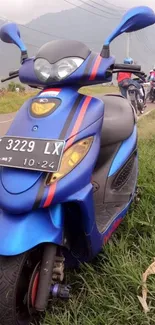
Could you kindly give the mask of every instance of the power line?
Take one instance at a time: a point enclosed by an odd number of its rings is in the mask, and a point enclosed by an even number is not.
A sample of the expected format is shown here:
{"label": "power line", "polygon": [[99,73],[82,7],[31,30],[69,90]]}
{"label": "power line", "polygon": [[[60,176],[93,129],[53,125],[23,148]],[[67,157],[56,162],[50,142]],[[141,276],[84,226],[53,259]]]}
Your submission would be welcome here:
{"label": "power line", "polygon": [[67,0],[62,0],[65,1],[67,3],[68,3],[74,6],[75,7],[76,7],[84,11],[91,13],[93,15],[98,16],[104,18],[110,19],[114,19],[114,17],[108,17],[101,15],[97,13],[95,13],[89,10],[82,7],[78,6],[71,2]]}
{"label": "power line", "polygon": [[[36,29],[22,24],[17,24],[20,26],[27,29],[32,30],[36,32],[38,32],[42,34],[54,37],[61,39],[66,39],[64,37],[60,37],[55,34],[48,33],[43,31],[39,30]],[[5,19],[5,21],[11,22],[14,23],[14,21]],[[3,16],[2,18],[1,16],[0,18],[4,20]]]}
{"label": "power line", "polygon": [[[53,34],[46,33],[39,30],[37,30],[28,26],[26,26],[22,24],[17,24],[20,26],[29,30],[36,31],[34,32],[42,33],[46,35],[50,36],[52,35],[53,37]],[[85,41],[80,41],[88,44],[99,44],[97,45],[101,44],[99,42],[91,41],[83,40]],[[38,49],[43,45],[38,45],[38,46],[31,43],[25,42],[25,44],[36,48]],[[55,35],[57,38],[58,39],[67,39],[65,38],[61,38]],[[14,21],[8,20],[11,22],[12,22]],[[6,18],[5,21],[8,21]],[[3,24],[0,25],[1,27]],[[1,16],[0,18],[2,18]]]}
{"label": "power line", "polygon": [[[134,45],[133,49],[134,47],[134,52],[136,52],[138,57],[141,57],[141,61],[142,61],[146,64],[144,65],[148,65],[148,63],[143,56],[143,54],[142,56],[140,51],[138,51],[138,46],[137,49]],[[143,44],[147,50],[149,50],[144,42],[141,41],[138,34],[134,32],[134,36],[135,36],[137,41]]]}
{"label": "power line", "polygon": [[109,14],[110,14],[114,15],[112,14],[116,15],[117,14],[115,9],[109,7],[99,3],[98,2],[93,0],[89,0],[89,2],[91,2],[107,10],[110,10],[111,11],[111,10],[115,12],[106,12]]}
{"label": "power line", "polygon": [[[97,8],[96,6],[90,4],[85,2],[86,1],[80,0],[79,1],[88,6],[94,9],[100,10],[99,11],[104,13],[105,14],[111,15],[114,13],[110,13],[105,10]],[[105,18],[121,18],[119,17],[110,17],[102,16]],[[93,3],[95,2],[92,0],[89,0],[89,3],[91,1]],[[104,7],[103,5],[102,7]]]}
{"label": "power line", "polygon": [[110,1],[103,0],[104,2],[105,3],[109,5],[110,5],[118,10],[119,9],[124,12],[127,11],[127,8],[125,8],[121,6],[117,6],[113,3],[108,2]]}
{"label": "power line", "polygon": [[[144,40],[145,39],[141,40],[140,37],[140,33],[136,32],[138,33],[134,33],[136,37],[145,47],[152,55],[152,50],[150,48]],[[143,39],[145,35],[145,34],[143,31]]]}

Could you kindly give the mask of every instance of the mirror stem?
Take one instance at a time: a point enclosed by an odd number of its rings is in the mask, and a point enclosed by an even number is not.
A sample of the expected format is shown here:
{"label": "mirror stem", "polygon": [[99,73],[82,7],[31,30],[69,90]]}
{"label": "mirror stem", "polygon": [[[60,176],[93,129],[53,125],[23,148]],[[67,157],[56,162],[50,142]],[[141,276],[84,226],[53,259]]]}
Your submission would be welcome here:
{"label": "mirror stem", "polygon": [[23,51],[21,54],[21,63],[24,63],[22,62],[28,58],[28,54],[27,51]]}
{"label": "mirror stem", "polygon": [[109,45],[103,45],[103,47],[101,51],[100,56],[103,58],[109,58],[110,56],[110,49]]}

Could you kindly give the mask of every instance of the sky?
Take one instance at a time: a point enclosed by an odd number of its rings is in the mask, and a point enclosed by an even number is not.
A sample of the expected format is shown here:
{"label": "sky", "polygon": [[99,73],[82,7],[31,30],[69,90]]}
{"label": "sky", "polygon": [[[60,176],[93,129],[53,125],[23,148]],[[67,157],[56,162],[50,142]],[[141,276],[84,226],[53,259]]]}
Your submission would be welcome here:
{"label": "sky", "polygon": [[[2,18],[6,18],[10,20],[12,20],[18,23],[27,23],[33,19],[34,19],[44,14],[51,12],[58,12],[60,11],[69,9],[74,8],[74,5],[72,5],[64,1],[66,0],[0,0],[0,17]],[[132,6],[141,5],[147,5],[151,7],[155,10],[155,0],[129,0],[131,1],[125,0],[106,0],[104,5],[113,4],[116,6],[120,6],[128,8],[130,3],[130,7]],[[72,3],[79,6],[83,4],[80,0],[67,0]],[[89,2],[89,0],[84,0],[85,2]],[[101,1],[100,2],[104,4],[104,0]],[[98,2],[100,0],[95,0]]]}

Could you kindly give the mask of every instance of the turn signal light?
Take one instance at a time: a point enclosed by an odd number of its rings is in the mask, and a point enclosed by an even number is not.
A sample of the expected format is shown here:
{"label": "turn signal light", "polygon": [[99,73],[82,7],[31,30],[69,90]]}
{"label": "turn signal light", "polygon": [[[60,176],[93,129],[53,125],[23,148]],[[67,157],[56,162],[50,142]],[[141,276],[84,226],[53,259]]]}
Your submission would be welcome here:
{"label": "turn signal light", "polygon": [[64,152],[61,163],[59,171],[50,175],[47,181],[47,185],[50,185],[57,181],[58,181],[61,179],[73,170],[84,158],[87,154],[93,142],[93,138],[92,136],[88,138],[86,138],[84,139],[79,141],[74,144]]}

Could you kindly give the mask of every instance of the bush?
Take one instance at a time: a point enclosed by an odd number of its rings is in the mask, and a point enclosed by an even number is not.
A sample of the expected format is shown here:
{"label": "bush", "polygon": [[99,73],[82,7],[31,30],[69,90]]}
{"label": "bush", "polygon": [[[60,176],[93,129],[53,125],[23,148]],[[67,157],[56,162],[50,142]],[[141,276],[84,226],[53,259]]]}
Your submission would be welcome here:
{"label": "bush", "polygon": [[19,92],[24,92],[25,91],[25,87],[21,84],[19,83],[10,82],[7,89],[9,92],[15,92],[17,88],[18,90],[19,88]]}

